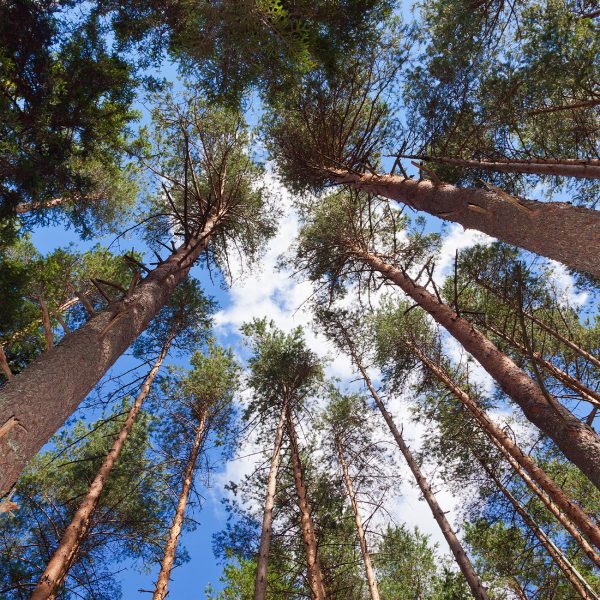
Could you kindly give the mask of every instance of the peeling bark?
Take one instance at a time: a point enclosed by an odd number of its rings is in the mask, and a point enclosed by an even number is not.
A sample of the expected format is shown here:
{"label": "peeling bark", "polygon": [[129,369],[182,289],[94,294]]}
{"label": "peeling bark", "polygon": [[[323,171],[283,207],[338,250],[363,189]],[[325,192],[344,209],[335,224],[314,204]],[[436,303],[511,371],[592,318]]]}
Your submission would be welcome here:
{"label": "peeling bark", "polygon": [[474,188],[461,188],[448,184],[437,185],[427,180],[416,180],[393,175],[382,175],[362,174],[330,169],[326,171],[339,183],[403,203],[417,210],[426,212],[445,220],[458,223],[469,229],[475,229],[498,239],[560,262],[572,268],[600,277],[600,211],[572,206],[566,203],[554,202],[542,202],[513,198],[506,194]]}
{"label": "peeling bark", "polygon": [[105,458],[72,520],[65,530],[58,546],[51,557],[39,582],[32,594],[31,600],[44,600],[52,597],[56,589],[62,585],[77,556],[79,549],[87,534],[91,517],[96,509],[102,493],[112,470],[119,458],[122,449],[128,436],[131,431],[144,402],[148,395],[152,384],[167,354],[170,345],[173,338],[171,337],[165,343],[157,360],[145,380],[130,410],[122,428]]}
{"label": "peeling bark", "polygon": [[111,304],[76,331],[64,337],[57,346],[41,355],[0,390],[0,423],[15,415],[23,426],[13,430],[10,435],[0,439],[0,497],[8,492],[27,463],[63,424],[106,372],[137,337],[141,334],[167,301],[180,281],[186,277],[191,267],[208,245],[211,236],[225,214],[220,213],[209,218],[202,232],[184,244],[146,276],[126,298]]}

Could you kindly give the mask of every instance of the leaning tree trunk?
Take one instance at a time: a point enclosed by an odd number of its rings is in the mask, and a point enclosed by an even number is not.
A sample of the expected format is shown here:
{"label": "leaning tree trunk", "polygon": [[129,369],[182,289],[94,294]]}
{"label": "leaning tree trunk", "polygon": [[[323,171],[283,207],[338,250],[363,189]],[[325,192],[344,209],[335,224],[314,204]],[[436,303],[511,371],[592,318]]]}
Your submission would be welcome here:
{"label": "leaning tree trunk", "polygon": [[267,484],[267,490],[265,499],[261,532],[260,545],[257,562],[257,571],[255,581],[254,596],[254,600],[265,600],[267,587],[267,570],[270,547],[277,480],[277,474],[280,462],[282,442],[285,424],[286,411],[286,404],[284,403],[281,409],[278,424],[276,429],[274,447],[271,457],[271,461]]}
{"label": "leaning tree trunk", "polygon": [[584,578],[570,562],[563,552],[558,548],[541,528],[537,524],[520,503],[506,487],[501,483],[499,479],[486,464],[480,461],[480,463],[488,475],[494,482],[497,487],[513,506],[515,510],[521,517],[526,525],[532,532],[545,550],[555,563],[562,571],[566,578],[575,590],[579,596],[585,600],[600,600],[600,598],[592,589]]}
{"label": "leaning tree trunk", "polygon": [[600,566],[600,557],[576,528],[577,527],[600,549],[600,528],[580,506],[572,500],[554,480],[528,456],[510,436],[494,422],[475,400],[454,382],[440,366],[432,360],[414,344],[404,341],[406,345],[438,380],[461,402],[476,422],[498,448],[525,482],[538,496],[545,505],[574,538],[591,560]]}
{"label": "leaning tree trunk", "polygon": [[[55,198],[48,201],[40,203],[34,202],[23,202],[16,205],[15,210],[15,214],[25,214],[31,212],[59,207],[73,202],[73,199],[65,198]],[[83,203],[88,203],[92,201],[102,199],[98,194],[93,196],[85,197],[79,199],[78,202]]]}
{"label": "leaning tree trunk", "polygon": [[170,575],[174,562],[176,550],[183,523],[188,500],[193,481],[193,477],[197,460],[204,436],[206,420],[206,412],[204,412],[200,418],[197,426],[194,439],[187,462],[184,474],[183,483],[174,517],[165,549],[160,571],[153,596],[153,600],[163,600],[166,598]]}
{"label": "leaning tree trunk", "polygon": [[224,214],[220,213],[209,218],[203,230],[175,251],[168,259],[161,263],[123,299],[113,303],[90,319],[85,325],[62,339],[61,343],[41,355],[0,390],[0,427],[10,421],[13,425],[8,432],[0,437],[0,497],[8,493],[27,463],[63,424],[111,366],[145,329],[167,301],[180,281],[186,277],[191,267],[208,245],[211,236],[220,223]]}
{"label": "leaning tree trunk", "polygon": [[423,155],[416,155],[404,157],[453,166],[486,170],[501,172],[535,174],[545,176],[560,176],[580,178],[600,179],[600,160],[594,159],[510,159],[488,160],[468,160],[451,157],[442,157]]}
{"label": "leaning tree trunk", "polygon": [[286,423],[288,436],[290,443],[292,466],[299,510],[302,533],[307,565],[308,578],[312,600],[325,600],[326,594],[322,572],[318,554],[318,549],[306,487],[304,481],[296,434],[289,403],[286,406]]}
{"label": "leaning tree trunk", "polygon": [[452,552],[459,567],[469,586],[474,597],[478,600],[488,600],[487,591],[476,573],[470,560],[461,543],[447,519],[418,464],[404,440],[391,415],[383,403],[358,357],[353,355],[354,362],[359,370],[374,400],[408,465],[421,491],[431,510],[433,516],[440,528]]}
{"label": "leaning tree trunk", "polygon": [[345,459],[340,441],[337,438],[335,441],[339,459],[342,467],[344,481],[351,504],[354,516],[365,572],[370,594],[371,600],[379,600],[380,598],[378,587],[367,543],[366,537],[358,504],[351,477],[350,477],[348,465]]}
{"label": "leaning tree trunk", "polygon": [[349,249],[359,259],[399,287],[453,336],[482,366],[495,380],[504,392],[520,406],[526,417],[551,439],[571,462],[578,466],[581,471],[600,489],[600,438],[590,426],[581,422],[560,404],[551,398],[547,398],[536,382],[532,379],[467,320],[461,317],[451,308],[439,300],[425,288],[413,282],[405,273],[385,262],[375,254],[354,247]]}
{"label": "leaning tree trunk", "polygon": [[54,345],[54,335],[49,313],[45,299],[41,295],[37,297],[40,306],[42,323],[43,324],[44,334],[46,342],[46,348],[47,350],[51,349]]}
{"label": "leaning tree trunk", "polygon": [[489,191],[473,188],[461,188],[448,184],[438,184],[425,180],[417,180],[391,175],[362,174],[329,169],[328,173],[339,183],[401,202],[417,210],[427,212],[442,219],[459,223],[466,228],[478,230],[498,239],[563,263],[572,268],[600,276],[600,262],[597,258],[600,254],[600,211],[576,207],[566,203],[533,201],[514,198],[498,191]]}
{"label": "leaning tree trunk", "polygon": [[0,369],[8,381],[14,377],[14,376],[11,370],[7,359],[4,350],[3,346],[0,342]]}
{"label": "leaning tree trunk", "polygon": [[123,426],[98,471],[76,513],[64,532],[58,547],[52,555],[40,580],[32,594],[31,600],[39,600],[51,598],[63,582],[74,562],[82,543],[86,538],[91,517],[96,509],[108,478],[119,457],[126,440],[133,427],[142,406],[150,391],[151,386],[166,356],[173,337],[166,339],[160,354],[145,380],[128,414]]}

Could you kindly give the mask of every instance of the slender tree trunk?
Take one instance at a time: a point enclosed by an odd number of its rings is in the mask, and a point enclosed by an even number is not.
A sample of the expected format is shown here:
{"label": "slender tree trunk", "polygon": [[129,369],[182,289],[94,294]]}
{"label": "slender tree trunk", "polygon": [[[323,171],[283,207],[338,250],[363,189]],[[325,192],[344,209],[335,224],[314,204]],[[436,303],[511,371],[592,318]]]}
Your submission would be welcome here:
{"label": "slender tree trunk", "polygon": [[[584,108],[593,107],[600,104],[600,99],[589,99],[591,100],[582,101],[564,105],[548,106],[530,111],[528,114],[532,115],[573,110]],[[595,11],[581,16],[581,18],[593,18],[600,15],[600,11]]]}
{"label": "slender tree trunk", "polygon": [[486,472],[521,517],[528,528],[530,529],[551,558],[562,571],[580,597],[586,600],[600,600],[600,598],[592,589],[583,577],[571,563],[561,550],[560,550],[537,524],[520,503],[500,481],[499,479],[486,464],[480,461],[480,463]]}
{"label": "slender tree trunk", "polygon": [[286,422],[288,437],[290,442],[292,466],[300,516],[301,526],[307,564],[307,571],[312,600],[325,600],[326,594],[322,572],[318,554],[318,549],[306,487],[304,481],[296,434],[289,403],[286,406]]}
{"label": "slender tree trunk", "polygon": [[14,376],[11,370],[6,357],[3,346],[0,343],[0,369],[8,381],[14,377]]}
{"label": "slender tree trunk", "polygon": [[454,556],[457,563],[470,588],[474,598],[478,600],[488,600],[487,592],[475,571],[472,564],[461,543],[447,519],[444,512],[439,505],[431,489],[418,464],[404,440],[391,415],[387,410],[357,355],[353,355],[353,359],[363,378],[378,408],[387,424],[419,487]]}
{"label": "slender tree trunk", "polygon": [[429,370],[465,407],[482,429],[497,446],[513,467],[545,505],[574,538],[589,557],[600,566],[600,557],[576,528],[573,523],[600,549],[600,527],[564,492],[560,486],[521,449],[519,445],[494,422],[475,400],[454,382],[439,365],[433,361],[415,345],[409,342],[405,342],[407,346]]}
{"label": "slender tree trunk", "polygon": [[600,438],[592,428],[581,422],[558,402],[550,403],[536,382],[532,379],[475,327],[423,287],[416,284],[400,270],[388,264],[376,255],[355,247],[350,249],[360,259],[399,287],[428,313],[454,337],[483,367],[495,380],[504,392],[520,406],[527,418],[554,441],[568,459],[572,462],[600,489]]}
{"label": "slender tree trunk", "polygon": [[600,211],[576,207],[566,203],[552,202],[542,202],[512,198],[506,194],[474,188],[461,188],[448,184],[438,185],[426,180],[417,180],[391,175],[360,174],[329,169],[328,171],[339,184],[344,184],[397,201],[445,220],[456,222],[469,229],[476,229],[498,239],[560,262],[577,269],[600,277],[600,262],[597,258],[600,254]]}
{"label": "slender tree trunk", "polygon": [[96,509],[106,483],[114,466],[117,462],[127,438],[132,429],[143,404],[149,393],[152,384],[166,356],[173,337],[169,337],[163,346],[160,354],[145,380],[130,410],[121,430],[99,469],[76,513],[64,532],[58,547],[51,557],[41,578],[32,595],[30,600],[39,600],[51,598],[63,582],[74,562],[82,543],[86,538],[91,517]]}
{"label": "slender tree trunk", "polygon": [[377,582],[373,568],[370,554],[368,549],[366,537],[355,492],[354,490],[347,463],[345,459],[340,441],[335,439],[339,459],[342,467],[344,481],[351,504],[354,516],[365,572],[370,594],[371,600],[379,600],[380,598]]}
{"label": "slender tree trunk", "polygon": [[198,456],[204,435],[206,420],[206,413],[205,411],[198,423],[196,430],[194,439],[185,469],[183,483],[168,539],[166,545],[160,572],[157,581],[153,596],[153,600],[164,600],[167,595],[167,590],[174,561],[177,546],[183,523],[188,500],[193,481],[193,477]]}
{"label": "slender tree trunk", "polygon": [[[54,208],[73,202],[73,199],[65,198],[56,198],[42,203],[26,202],[21,203],[16,206],[15,209],[16,214],[24,214],[39,210]],[[89,202],[95,200],[101,199],[101,196],[91,196],[77,199],[79,203]]]}
{"label": "slender tree trunk", "polygon": [[266,600],[268,562],[272,532],[273,514],[277,482],[277,474],[280,462],[282,441],[285,426],[286,410],[285,402],[282,406],[278,423],[276,430],[274,446],[271,457],[271,461],[267,484],[267,488],[264,507],[260,543],[257,564],[257,569],[254,592],[254,600]]}
{"label": "slender tree trunk", "polygon": [[55,314],[57,320],[61,326],[65,334],[67,334],[71,333],[70,329],[67,324],[65,320],[60,312],[59,312]]}
{"label": "slender tree trunk", "polygon": [[600,178],[600,161],[593,159],[511,159],[489,160],[467,160],[450,157],[437,157],[422,155],[405,157],[452,166],[513,173],[526,173],[531,174],[596,179]]}
{"label": "slender tree trunk", "polygon": [[[587,387],[579,381],[557,367],[552,363],[544,358],[539,352],[532,352],[533,359],[551,375],[566,386],[580,395],[582,399],[591,404],[596,406],[600,406],[600,393]],[[492,326],[486,323],[485,327],[491,332],[512,346],[521,354],[526,357],[530,357],[527,348],[511,337]]]}
{"label": "slender tree trunk", "polygon": [[63,338],[60,344],[41,355],[0,390],[0,426],[15,417],[21,426],[10,429],[10,434],[0,437],[0,497],[7,493],[15,482],[26,464],[62,425],[111,366],[140,334],[157,314],[200,255],[207,247],[211,236],[222,221],[224,211],[209,218],[203,230],[183,245],[152,271],[122,300],[112,303],[77,330]]}
{"label": "slender tree trunk", "polygon": [[37,297],[39,303],[41,311],[41,315],[44,332],[46,343],[47,350],[53,348],[54,344],[54,336],[51,322],[49,313],[45,299],[41,295]]}

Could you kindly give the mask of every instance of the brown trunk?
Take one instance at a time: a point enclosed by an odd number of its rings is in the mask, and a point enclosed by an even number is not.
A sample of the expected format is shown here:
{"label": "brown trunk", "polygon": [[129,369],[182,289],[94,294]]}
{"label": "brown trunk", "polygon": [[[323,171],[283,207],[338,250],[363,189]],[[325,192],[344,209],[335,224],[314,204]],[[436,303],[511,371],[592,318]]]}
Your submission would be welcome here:
{"label": "brown trunk", "polygon": [[335,439],[339,459],[342,467],[344,481],[351,504],[354,516],[365,572],[370,594],[371,600],[379,600],[380,596],[368,548],[365,534],[357,500],[347,463],[345,459],[340,441]]}
{"label": "brown trunk", "polygon": [[[54,208],[74,201],[72,198],[56,198],[42,203],[26,202],[18,204],[15,208],[16,214],[24,214],[38,210]],[[81,203],[88,202],[101,199],[102,197],[98,195],[79,198],[77,201]]]}
{"label": "brown trunk", "polygon": [[456,561],[468,584],[474,597],[478,600],[488,600],[487,592],[475,571],[468,556],[446,517],[444,512],[440,507],[432,491],[417,462],[406,444],[391,415],[385,407],[357,355],[353,353],[353,358],[378,408],[387,424],[419,487],[454,556]]}
{"label": "brown trunk", "polygon": [[407,346],[443,385],[445,385],[464,406],[474,419],[495,444],[529,487],[537,494],[545,505],[574,538],[590,558],[600,566],[600,557],[576,528],[573,523],[600,549],[600,527],[572,500],[567,496],[560,486],[523,451],[487,414],[474,399],[457,385],[440,366],[430,359],[417,347],[406,341]]}
{"label": "brown trunk", "polygon": [[[546,370],[549,374],[580,395],[582,399],[591,404],[596,406],[600,406],[600,394],[584,385],[579,381],[563,371],[557,368],[554,364],[547,360],[538,352],[533,352],[533,357],[536,362]],[[511,345],[524,356],[528,357],[529,355],[527,348],[509,336],[487,323],[485,327],[497,336]]]}
{"label": "brown trunk", "polygon": [[275,499],[277,480],[277,474],[280,462],[281,448],[285,424],[286,411],[286,405],[283,404],[281,410],[278,424],[276,429],[275,438],[267,484],[267,490],[265,499],[259,551],[258,555],[254,594],[254,600],[266,600],[268,562],[272,532],[273,514]]}
{"label": "brown trunk", "polygon": [[63,317],[61,313],[56,313],[55,316],[57,320],[61,326],[65,334],[69,334],[71,331]]}
{"label": "brown trunk", "polygon": [[153,596],[153,600],[164,600],[167,595],[167,590],[174,561],[179,537],[184,519],[187,504],[192,484],[195,467],[199,452],[201,447],[205,429],[206,417],[205,412],[200,419],[196,431],[195,436],[185,469],[183,483],[174,517],[165,549],[160,571]]}
{"label": "brown trunk", "polygon": [[475,276],[475,281],[482,287],[497,297],[517,311],[522,311],[524,316],[559,341],[600,369],[600,360],[582,348],[574,342],[561,334],[556,330],[534,315],[521,309],[513,302],[484,281]]}
{"label": "brown trunk", "polygon": [[467,160],[449,157],[435,157],[424,155],[407,157],[420,160],[453,166],[512,173],[526,173],[531,174],[596,179],[600,178],[600,161],[592,159],[546,159],[520,159],[482,160]]}
{"label": "brown trunk", "polygon": [[452,335],[482,366],[495,380],[504,392],[520,406],[527,418],[554,441],[568,459],[572,462],[600,489],[600,439],[593,429],[580,421],[557,402],[551,404],[535,381],[531,378],[468,321],[458,315],[452,308],[441,302],[425,288],[414,283],[409,277],[374,254],[364,251],[359,248],[350,248],[356,256],[398,286]]}
{"label": "brown trunk", "polygon": [[0,369],[8,381],[14,377],[14,376],[7,361],[3,346],[0,343]]}
{"label": "brown trunk", "polygon": [[318,547],[311,516],[306,487],[304,481],[297,440],[296,433],[289,404],[286,404],[286,423],[288,436],[290,443],[292,466],[300,516],[300,520],[307,565],[307,571],[312,600],[325,600],[326,594],[322,572],[318,554]]}
{"label": "brown trunk", "polygon": [[[528,115],[533,115],[547,113],[558,112],[583,108],[593,107],[600,104],[600,99],[592,99],[590,100],[582,101],[564,105],[549,106],[529,111]],[[596,11],[581,16],[581,18],[592,18],[600,15],[600,11]]]}
{"label": "brown trunk", "polygon": [[221,213],[210,218],[202,232],[184,244],[143,279],[125,299],[112,303],[76,331],[64,337],[59,345],[41,355],[0,390],[0,426],[12,417],[16,418],[21,426],[13,428],[9,435],[0,438],[0,497],[7,493],[15,482],[26,464],[62,425],[111,366],[140,334],[157,314],[208,244],[210,237],[223,217]]}
{"label": "brown trunk", "polygon": [[600,600],[600,597],[594,592],[586,581],[570,562],[564,554],[535,522],[525,509],[504,485],[500,481],[487,465],[480,461],[480,463],[488,475],[513,506],[515,510],[521,517],[526,525],[530,529],[552,559],[563,572],[567,580],[569,581],[580,597],[586,600]]}
{"label": "brown trunk", "polygon": [[41,311],[41,315],[43,328],[46,341],[46,346],[47,350],[53,348],[54,344],[54,338],[53,331],[48,310],[47,305],[44,298],[40,294],[37,298],[39,303]]}
{"label": "brown trunk", "polygon": [[85,497],[70,523],[65,530],[58,546],[50,559],[42,576],[32,595],[30,600],[40,600],[52,597],[56,589],[61,586],[78,553],[79,549],[87,534],[90,520],[96,508],[110,474],[119,457],[126,440],[134,424],[159,369],[167,354],[172,338],[169,338],[163,347],[159,356],[144,382],[130,410],[121,430],[104,460],[91,484]]}
{"label": "brown trunk", "polygon": [[575,207],[566,203],[517,200],[505,194],[473,188],[461,188],[448,184],[438,185],[426,180],[418,180],[392,175],[361,174],[328,169],[338,183],[350,185],[358,189],[398,201],[443,219],[459,223],[466,228],[478,230],[498,239],[563,263],[574,268],[600,277],[600,262],[597,258],[600,253],[600,211]]}

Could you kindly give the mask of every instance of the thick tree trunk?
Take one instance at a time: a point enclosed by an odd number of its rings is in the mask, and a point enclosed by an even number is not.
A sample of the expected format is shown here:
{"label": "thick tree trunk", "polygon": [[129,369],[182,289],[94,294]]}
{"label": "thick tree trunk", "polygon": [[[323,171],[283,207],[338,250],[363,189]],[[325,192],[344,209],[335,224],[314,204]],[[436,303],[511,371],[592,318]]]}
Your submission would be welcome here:
{"label": "thick tree trunk", "polygon": [[[560,486],[521,449],[519,445],[494,422],[475,400],[454,382],[439,365],[430,359],[416,346],[409,342],[405,342],[407,346],[429,370],[463,405],[483,430],[497,446],[518,473],[552,513],[570,533],[590,558],[600,566],[600,557],[575,527],[573,523],[600,549],[600,527],[571,499],[565,493]],[[564,518],[567,514],[569,519]]]}
{"label": "thick tree trunk", "polygon": [[520,406],[527,418],[554,441],[568,459],[573,463],[600,489],[600,438],[592,428],[581,422],[567,410],[556,402],[551,404],[537,384],[507,356],[503,353],[486,337],[469,322],[457,314],[452,308],[441,302],[431,293],[423,287],[416,284],[400,270],[388,264],[376,255],[357,248],[349,248],[355,256],[398,286],[452,335],[482,366],[495,380],[504,392]]}
{"label": "thick tree trunk", "polygon": [[298,503],[303,540],[307,564],[307,572],[312,600],[325,600],[326,594],[322,572],[318,554],[318,547],[311,514],[306,487],[304,481],[296,433],[291,412],[291,407],[287,403],[286,408],[286,423],[288,436],[290,443],[292,465],[294,480]]}
{"label": "thick tree trunk", "polygon": [[27,463],[63,424],[111,366],[143,331],[157,314],[208,244],[210,237],[221,220],[222,213],[209,219],[203,231],[178,249],[166,260],[149,273],[125,299],[113,303],[77,330],[63,338],[60,344],[38,357],[21,373],[8,382],[0,391],[0,427],[12,418],[17,420],[18,426],[11,429],[10,434],[0,437],[0,498],[8,492]]}
{"label": "thick tree trunk", "polygon": [[46,342],[46,349],[48,350],[54,347],[54,335],[49,313],[45,299],[41,296],[38,296],[37,299],[40,306],[42,323]]}
{"label": "thick tree trunk", "polygon": [[590,159],[512,159],[490,160],[467,160],[449,157],[436,157],[423,155],[407,157],[420,160],[453,166],[502,172],[535,174],[545,176],[559,176],[596,179],[600,178],[600,160]]}
{"label": "thick tree trunk", "polygon": [[61,586],[78,553],[79,549],[87,534],[90,520],[97,506],[106,483],[112,470],[119,458],[121,451],[142,407],[143,403],[149,394],[151,386],[167,354],[170,345],[173,338],[171,336],[165,343],[158,358],[145,380],[130,410],[122,428],[92,482],[85,497],[63,535],[30,599],[39,600],[51,598],[57,589]]}
{"label": "thick tree trunk", "polygon": [[390,175],[359,174],[328,169],[338,183],[346,185],[404,203],[416,210],[423,211],[445,220],[456,222],[470,229],[475,229],[498,239],[560,262],[575,269],[600,277],[600,211],[575,207],[566,203],[517,200],[507,195],[475,188],[461,188],[448,184],[436,185],[430,181],[413,179]]}
{"label": "thick tree trunk", "polygon": [[193,481],[193,477],[198,456],[204,435],[206,420],[206,413],[204,413],[199,421],[184,473],[183,483],[168,539],[166,545],[160,572],[157,581],[153,596],[153,600],[163,600],[166,598],[170,575],[174,562],[176,550],[183,523],[188,500]]}
{"label": "thick tree trunk", "polygon": [[419,487],[454,556],[456,561],[468,584],[474,597],[478,600],[488,600],[487,592],[475,571],[472,564],[461,543],[447,519],[444,512],[439,505],[431,489],[418,464],[404,440],[393,419],[380,398],[358,356],[353,355],[353,359],[363,378],[378,408],[387,424]]}
{"label": "thick tree trunk", "polygon": [[285,426],[286,412],[285,414],[286,407],[285,402],[282,406],[278,423],[275,434],[275,438],[267,484],[267,488],[264,506],[259,552],[257,562],[257,569],[254,592],[254,600],[266,600],[268,562],[272,532],[273,514],[277,482],[277,474],[280,462],[282,441]]}
{"label": "thick tree trunk", "polygon": [[348,465],[345,459],[340,440],[336,439],[336,446],[343,474],[344,481],[351,504],[354,516],[357,533],[361,550],[362,557],[371,600],[380,600],[379,592],[370,554],[368,549],[366,537],[358,504],[351,477],[350,477]]}
{"label": "thick tree trunk", "polygon": [[547,553],[561,570],[581,598],[588,600],[600,600],[600,598],[592,589],[583,577],[571,563],[561,550],[560,550],[537,524],[520,503],[500,481],[487,465],[480,461],[482,466],[489,476],[521,517],[526,525],[533,533]]}
{"label": "thick tree trunk", "polygon": [[14,376],[11,370],[6,357],[3,346],[0,343],[0,369],[8,381],[14,377]]}

